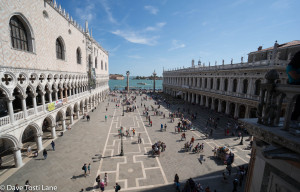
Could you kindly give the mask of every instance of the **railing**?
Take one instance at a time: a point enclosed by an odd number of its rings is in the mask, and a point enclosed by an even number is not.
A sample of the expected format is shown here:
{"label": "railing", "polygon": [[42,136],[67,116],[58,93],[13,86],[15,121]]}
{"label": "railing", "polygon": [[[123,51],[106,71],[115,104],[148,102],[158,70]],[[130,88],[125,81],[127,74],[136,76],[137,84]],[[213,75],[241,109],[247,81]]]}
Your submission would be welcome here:
{"label": "railing", "polygon": [[23,111],[21,111],[19,112],[14,114],[14,120],[17,121],[24,118],[24,114]]}
{"label": "railing", "polygon": [[34,113],[34,108],[31,108],[27,110],[28,117],[29,116],[30,116],[34,114],[35,112]]}
{"label": "railing", "polygon": [[38,113],[43,111],[44,109],[43,110],[43,105],[37,107],[37,111]]}
{"label": "railing", "polygon": [[[270,70],[266,75],[267,83],[261,84],[261,89],[260,102],[258,106],[257,117],[258,115],[258,123],[268,126],[279,126],[280,117],[283,104],[283,102],[286,102],[287,106],[285,111],[283,128],[286,130],[290,129],[291,116],[294,109],[294,106],[297,96],[300,96],[300,85],[276,84],[275,82],[279,76],[277,70]],[[299,110],[298,108],[294,110]]]}
{"label": "railing", "polygon": [[1,117],[0,120],[0,126],[6,125],[10,123],[10,119],[9,116],[4,116],[6,117]]}

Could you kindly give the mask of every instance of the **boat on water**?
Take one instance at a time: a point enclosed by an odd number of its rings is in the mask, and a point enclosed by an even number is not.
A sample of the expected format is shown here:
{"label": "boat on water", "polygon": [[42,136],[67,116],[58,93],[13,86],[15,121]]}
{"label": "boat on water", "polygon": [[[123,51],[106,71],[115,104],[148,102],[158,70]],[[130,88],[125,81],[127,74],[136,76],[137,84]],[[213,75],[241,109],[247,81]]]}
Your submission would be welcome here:
{"label": "boat on water", "polygon": [[143,82],[140,82],[136,84],[142,85],[146,85],[147,84]]}

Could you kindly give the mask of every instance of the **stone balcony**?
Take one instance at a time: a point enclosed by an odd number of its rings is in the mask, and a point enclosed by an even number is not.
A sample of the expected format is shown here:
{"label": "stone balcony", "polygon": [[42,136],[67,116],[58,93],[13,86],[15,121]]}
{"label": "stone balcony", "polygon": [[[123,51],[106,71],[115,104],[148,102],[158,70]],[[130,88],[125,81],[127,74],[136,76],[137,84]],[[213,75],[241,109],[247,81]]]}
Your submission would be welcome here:
{"label": "stone balcony", "polygon": [[[278,74],[276,70],[270,70],[266,75],[267,83],[261,85],[261,89],[262,93],[260,97],[260,102],[258,106],[257,117],[259,118],[249,119],[241,119],[240,121],[244,123],[249,133],[255,137],[265,142],[273,145],[278,147],[278,149],[282,147],[300,154],[300,132],[299,117],[297,121],[291,121],[291,115],[294,110],[300,110],[294,108],[296,100],[300,95],[300,85],[278,84],[274,83],[278,77]],[[286,106],[284,118],[281,118],[280,115],[281,110],[286,103]]]}

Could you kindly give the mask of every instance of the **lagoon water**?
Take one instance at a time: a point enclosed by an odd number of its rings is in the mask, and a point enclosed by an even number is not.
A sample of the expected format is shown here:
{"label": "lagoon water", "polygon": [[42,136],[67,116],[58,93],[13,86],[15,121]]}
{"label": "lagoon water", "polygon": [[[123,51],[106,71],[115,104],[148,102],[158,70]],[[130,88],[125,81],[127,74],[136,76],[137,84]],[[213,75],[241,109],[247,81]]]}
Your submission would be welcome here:
{"label": "lagoon water", "polygon": [[[129,84],[130,88],[143,89],[153,89],[153,80],[136,80],[132,79],[135,77],[129,77]],[[125,76],[124,80],[109,80],[109,85],[110,89],[115,90],[113,89],[124,90],[127,85],[127,80]],[[161,90],[162,88],[162,80],[156,80],[156,90]],[[139,83],[145,83],[145,85],[137,84]]]}

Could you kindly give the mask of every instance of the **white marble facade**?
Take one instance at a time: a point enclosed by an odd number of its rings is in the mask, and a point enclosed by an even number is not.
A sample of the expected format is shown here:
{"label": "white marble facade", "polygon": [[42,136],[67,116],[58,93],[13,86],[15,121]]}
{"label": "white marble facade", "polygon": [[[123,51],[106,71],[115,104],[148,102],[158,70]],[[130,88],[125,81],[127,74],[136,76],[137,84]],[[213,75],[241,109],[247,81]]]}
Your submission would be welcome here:
{"label": "white marble facade", "polygon": [[[109,68],[108,61],[108,52],[94,39],[89,31],[88,24],[83,28],[59,5],[57,5],[56,1],[32,0],[21,1],[17,0],[0,0],[0,10],[1,14],[0,21],[0,106],[1,113],[0,120],[0,154],[8,150],[14,154],[15,162],[15,166],[18,167],[22,165],[21,150],[24,146],[25,140],[34,137],[39,150],[42,150],[42,140],[44,131],[51,131],[51,137],[55,139],[57,130],[65,131],[67,125],[72,125],[74,120],[79,118],[86,112],[94,108],[98,103],[104,99],[109,89],[108,84],[108,72]],[[21,26],[21,30],[25,30],[26,49],[20,47],[15,45],[12,36],[23,36],[12,29],[12,20],[17,20]],[[92,90],[90,83],[88,73],[89,70],[95,70],[95,84]],[[55,102],[62,102],[53,109],[49,110],[49,104]],[[57,42],[59,40],[62,55],[61,59],[58,55]]]}

